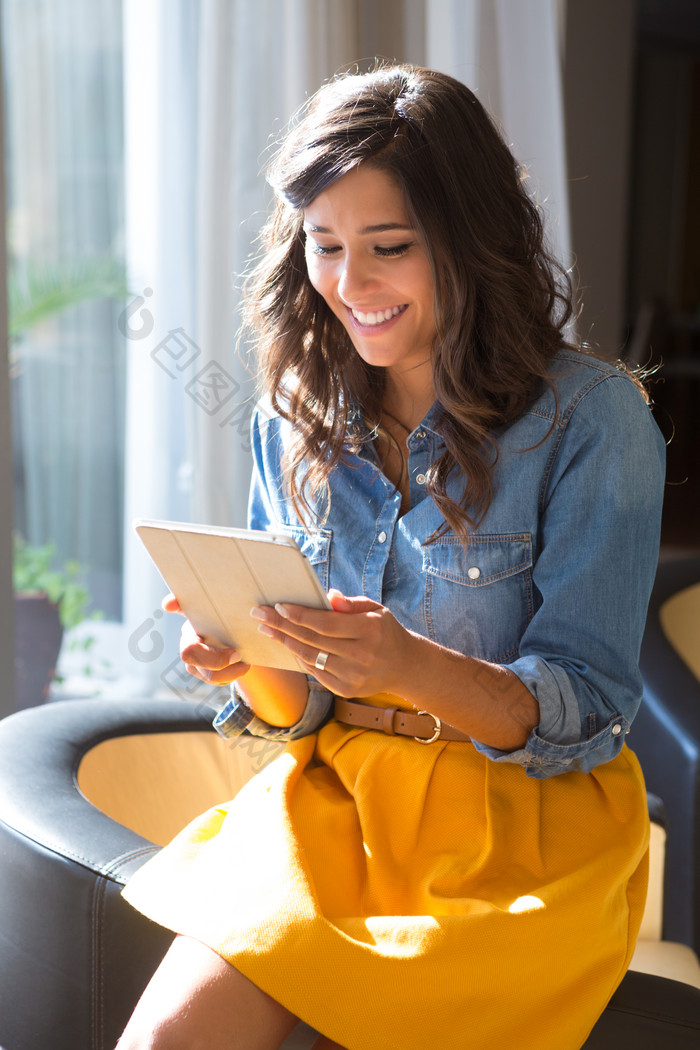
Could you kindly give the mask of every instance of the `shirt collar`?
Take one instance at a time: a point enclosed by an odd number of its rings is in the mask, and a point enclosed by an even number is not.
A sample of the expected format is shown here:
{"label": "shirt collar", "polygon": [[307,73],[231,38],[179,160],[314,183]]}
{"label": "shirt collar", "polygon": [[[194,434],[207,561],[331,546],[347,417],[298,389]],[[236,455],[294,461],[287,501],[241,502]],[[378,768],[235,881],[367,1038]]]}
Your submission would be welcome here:
{"label": "shirt collar", "polygon": [[439,401],[435,401],[421,422],[413,433],[421,430],[429,432],[440,439],[440,434],[438,428],[439,421],[442,414],[442,407]]}
{"label": "shirt collar", "polygon": [[[421,431],[429,432],[439,438],[440,434],[438,429],[438,425],[442,412],[442,407],[438,401],[435,401],[422,420],[411,434],[415,434]],[[366,435],[370,432],[364,420],[361,408],[354,402],[349,409],[348,421],[350,426],[355,426],[361,429]]]}

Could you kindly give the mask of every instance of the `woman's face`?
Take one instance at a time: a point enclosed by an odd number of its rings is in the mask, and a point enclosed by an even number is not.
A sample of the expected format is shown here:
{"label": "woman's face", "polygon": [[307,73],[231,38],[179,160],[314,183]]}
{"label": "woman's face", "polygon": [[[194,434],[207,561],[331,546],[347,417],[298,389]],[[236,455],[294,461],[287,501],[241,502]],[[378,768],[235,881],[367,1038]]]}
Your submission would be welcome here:
{"label": "woman's face", "polygon": [[402,191],[391,175],[381,169],[360,165],[319,194],[304,211],[304,227],[306,234],[306,261],[310,281],[347,330],[357,352],[366,363],[387,368],[396,375],[415,381],[421,377],[429,388],[432,382],[431,349],[436,330],[433,304],[434,284],[428,255],[410,221]]}

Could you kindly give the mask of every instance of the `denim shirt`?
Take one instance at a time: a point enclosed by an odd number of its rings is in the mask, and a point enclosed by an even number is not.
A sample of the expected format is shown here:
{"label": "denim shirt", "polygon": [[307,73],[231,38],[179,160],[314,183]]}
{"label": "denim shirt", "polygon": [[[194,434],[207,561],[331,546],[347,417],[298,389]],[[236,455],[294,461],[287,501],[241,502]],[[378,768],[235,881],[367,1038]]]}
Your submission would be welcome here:
{"label": "denim shirt", "polygon": [[[295,515],[284,488],[281,460],[290,424],[270,412],[258,410],[253,421],[254,472],[249,507],[250,528],[279,530],[294,537],[313,565],[325,589],[334,587],[349,596],[364,595],[387,606],[404,626],[450,648],[510,668],[538,700],[540,721],[521,750],[502,751],[474,740],[475,747],[493,761],[517,763],[539,778],[574,770],[587,771],[619,754],[643,693],[637,659],[657,561],[664,476],[664,441],[637,386],[613,366],[577,352],[561,351],[550,370],[557,396],[548,387],[516,421],[493,432],[497,450],[491,507],[472,534],[467,551],[452,531],[430,544],[424,543],[444,520],[425,488],[425,473],[444,447],[435,425],[441,408],[436,403],[408,438],[411,510],[400,516],[401,495],[381,471],[371,442],[334,469],[331,479],[331,507],[325,525],[308,535]],[[251,713],[235,693],[214,723],[228,737],[244,731],[285,741],[313,732],[328,718],[334,697],[309,675],[309,699],[299,723],[286,729],[269,726]],[[450,494],[459,502],[463,487],[455,470]]]}

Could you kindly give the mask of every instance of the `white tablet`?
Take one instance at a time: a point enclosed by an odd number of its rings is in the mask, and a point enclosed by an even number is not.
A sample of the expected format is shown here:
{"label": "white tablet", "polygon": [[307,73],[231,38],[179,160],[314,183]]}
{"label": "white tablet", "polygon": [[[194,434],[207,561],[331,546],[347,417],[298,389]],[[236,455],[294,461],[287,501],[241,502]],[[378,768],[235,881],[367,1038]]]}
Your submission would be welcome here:
{"label": "white tablet", "polygon": [[237,647],[245,663],[300,671],[303,667],[282,644],[259,633],[249,611],[256,605],[273,606],[279,602],[330,610],[330,604],[317,576],[293,538],[279,533],[188,524],[177,522],[137,519],[134,526],[168,587],[176,597],[184,614],[201,637],[210,644]]}

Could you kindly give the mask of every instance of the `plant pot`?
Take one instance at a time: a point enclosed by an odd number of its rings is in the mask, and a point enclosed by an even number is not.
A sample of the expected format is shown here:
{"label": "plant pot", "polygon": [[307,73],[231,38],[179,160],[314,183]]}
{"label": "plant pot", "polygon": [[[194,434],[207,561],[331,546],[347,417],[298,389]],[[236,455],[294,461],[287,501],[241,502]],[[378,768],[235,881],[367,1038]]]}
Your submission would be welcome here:
{"label": "plant pot", "polygon": [[54,677],[64,631],[59,620],[58,608],[42,593],[15,594],[15,668],[16,706],[17,710],[39,705],[47,700],[51,682]]}

